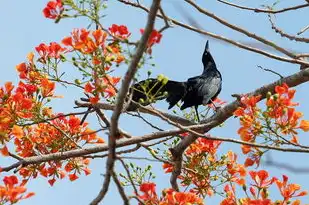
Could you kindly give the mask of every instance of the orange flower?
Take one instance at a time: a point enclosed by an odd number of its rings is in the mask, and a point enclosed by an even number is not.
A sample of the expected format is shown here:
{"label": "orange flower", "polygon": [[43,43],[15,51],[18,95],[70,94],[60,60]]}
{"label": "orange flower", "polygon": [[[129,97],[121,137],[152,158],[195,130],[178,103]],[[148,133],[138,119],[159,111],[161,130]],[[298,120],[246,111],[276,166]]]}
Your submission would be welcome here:
{"label": "orange flower", "polygon": [[275,92],[282,95],[283,94],[287,93],[289,88],[287,84],[285,83],[284,83],[280,86],[275,86]]}
{"label": "orange flower", "polygon": [[6,202],[10,202],[10,204],[14,204],[21,200],[28,198],[34,195],[34,193],[32,192],[28,193],[25,195],[23,195],[26,191],[27,190],[22,184],[18,185],[18,180],[16,176],[12,175],[13,176],[6,176],[3,178],[4,186],[0,185],[0,199],[1,203],[6,204]]}
{"label": "orange flower", "polygon": [[309,130],[309,121],[305,120],[301,120],[299,127],[301,129],[306,132],[308,132]]}
{"label": "orange flower", "polygon": [[11,134],[20,139],[21,138],[25,135],[24,134],[23,130],[20,126],[14,125],[12,129]]}
{"label": "orange flower", "polygon": [[98,86],[98,89],[102,89],[103,92],[107,93],[107,97],[112,97],[116,95],[116,91],[114,87],[117,85],[121,78],[119,77],[114,77],[106,75],[103,79],[104,80],[100,83],[102,84]]}
{"label": "orange flower", "polygon": [[46,78],[44,78],[42,79],[41,80],[42,96],[45,97],[49,97],[53,96],[53,94],[55,87],[55,83],[50,81]]}
{"label": "orange flower", "polygon": [[227,196],[220,204],[221,205],[235,205],[237,204],[235,194],[235,188],[233,185],[231,188],[231,186],[227,184],[224,188],[224,192],[225,192]]}
{"label": "orange flower", "polygon": [[107,37],[107,33],[103,31],[101,30],[103,29],[98,29],[92,32],[92,36],[93,36],[95,40],[96,46],[99,46],[104,44]]}
{"label": "orange flower", "polygon": [[73,41],[72,37],[66,37],[62,40],[62,44],[64,44],[66,46],[72,46],[73,48]]}
{"label": "orange flower", "polygon": [[103,48],[107,35],[105,32],[100,29],[96,30],[92,32],[92,37],[90,36],[90,32],[85,29],[74,29],[72,32],[70,37],[66,37],[62,40],[62,44],[69,46],[76,50],[77,50],[85,54],[91,54],[95,52],[100,46]]}
{"label": "orange flower", "polygon": [[196,155],[200,153],[205,153],[205,152],[209,153],[213,155],[215,154],[218,148],[221,144],[223,142],[214,140],[210,140],[203,138],[198,138],[195,143],[191,144],[189,148],[186,151],[186,155]]}
{"label": "orange flower", "polygon": [[261,98],[261,95],[257,95],[259,96],[242,96],[241,99],[241,103],[247,107],[255,107],[258,101],[259,102]]}
{"label": "orange flower", "polygon": [[165,171],[165,173],[169,173],[173,171],[173,165],[172,164],[164,163],[163,166],[162,166]]}
{"label": "orange flower", "polygon": [[268,188],[275,180],[275,178],[269,179],[268,180],[269,175],[267,171],[263,170],[259,170],[261,171],[250,171],[249,173],[252,179],[255,183],[254,185],[259,188],[261,189],[264,188]]}
{"label": "orange flower", "polygon": [[290,200],[291,198],[296,197],[308,195],[306,191],[302,191],[298,193],[296,193],[300,190],[300,186],[297,184],[289,184],[287,183],[288,179],[289,178],[285,175],[283,175],[283,180],[281,181],[277,179],[276,182],[277,186],[279,189],[281,194],[284,198],[284,202],[286,202]]}

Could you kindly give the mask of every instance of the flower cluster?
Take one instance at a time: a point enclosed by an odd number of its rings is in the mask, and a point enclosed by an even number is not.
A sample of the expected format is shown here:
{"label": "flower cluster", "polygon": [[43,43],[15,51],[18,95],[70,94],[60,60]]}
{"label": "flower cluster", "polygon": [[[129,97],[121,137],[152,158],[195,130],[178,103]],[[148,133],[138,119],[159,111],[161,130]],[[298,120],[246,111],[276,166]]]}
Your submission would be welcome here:
{"label": "flower cluster", "polygon": [[[190,187],[189,191],[195,194],[203,197],[208,196],[212,196],[214,192],[213,182],[221,179],[225,181],[218,173],[226,169],[226,158],[224,157],[218,159],[217,151],[222,142],[221,141],[211,140],[203,138],[198,138],[194,143],[190,145],[188,149],[185,151],[185,155],[183,166],[183,170],[179,178],[181,181],[181,185],[185,187]],[[166,174],[173,171],[173,165],[165,163],[163,165]]]}
{"label": "flower cluster", "polygon": [[120,77],[112,77],[108,75],[106,75],[102,79],[98,79],[93,83],[89,83],[91,82],[86,83],[84,90],[86,93],[90,93],[94,95],[96,97],[90,97],[90,102],[93,104],[97,103],[99,100],[100,99],[99,94],[100,94],[104,97],[108,98],[112,97],[116,95],[116,89],[115,87],[120,80]]}
{"label": "flower cluster", "polygon": [[[77,149],[80,143],[81,144],[104,143],[104,140],[97,136],[95,132],[87,127],[87,123],[79,124],[81,123],[80,119],[74,116],[65,117],[51,115],[52,118],[58,117],[48,123],[40,123],[34,126],[28,126],[23,129],[15,126],[15,131],[12,132],[12,137],[14,137],[14,142],[18,156],[25,158],[35,156]],[[31,177],[35,178],[39,174],[42,176],[49,178],[49,182],[52,186],[57,178],[61,179],[65,177],[65,172],[69,174],[70,181],[78,178],[77,174],[83,170],[87,176],[90,172],[90,171],[87,167],[89,163],[89,159],[77,158],[72,158],[67,162],[63,161],[63,162],[58,161],[44,163],[37,165],[30,165],[19,170],[19,174],[23,176],[24,179],[28,179]],[[63,166],[66,168],[63,170]]]}
{"label": "flower cluster", "polygon": [[4,185],[0,185],[0,204],[5,204],[7,203],[14,204],[20,201],[21,200],[26,199],[34,195],[34,193],[32,192],[26,193],[27,189],[24,187],[23,183],[19,184],[18,178],[16,176],[12,175],[13,176],[5,176],[3,179]]}
{"label": "flower cluster", "polygon": [[[12,153],[13,148],[8,149],[7,143],[11,141],[14,142],[15,152],[18,157],[24,158],[65,151],[76,149],[83,145],[97,143],[104,143],[103,139],[97,136],[96,132],[88,127],[88,123],[81,123],[80,119],[73,115],[64,116],[63,114],[54,114],[51,108],[46,106],[50,98],[54,97],[55,83],[50,80],[45,74],[41,73],[34,63],[34,53],[28,54],[28,61],[15,66],[18,72],[21,80],[16,88],[11,82],[7,82],[4,87],[0,87],[0,126],[1,130],[0,143],[3,145],[0,150],[2,155],[8,156]],[[54,161],[32,165],[19,169],[19,174],[24,178],[25,182],[31,178],[35,178],[39,174],[44,177],[48,177],[48,181],[52,186],[57,178],[63,178],[68,173],[70,180],[75,180],[82,171],[87,175],[91,172],[87,167],[89,163],[89,159],[77,158],[73,158],[67,161]],[[57,54],[52,49],[47,49],[43,52],[45,46],[42,43],[37,49],[41,57],[39,61],[47,60],[49,57],[58,58]],[[50,48],[55,44],[50,44]]]}
{"label": "flower cluster", "polygon": [[[292,102],[296,90],[291,89],[285,84],[275,87],[275,94],[267,93],[266,110],[262,111],[257,105],[260,100],[261,96],[243,96],[241,99],[242,106],[237,109],[234,113],[235,116],[240,117],[240,122],[241,126],[238,131],[238,133],[243,141],[255,143],[257,139],[265,141],[260,143],[273,143],[270,145],[276,145],[287,144],[294,145],[298,144],[298,130],[309,131],[309,121],[303,120],[299,121],[303,113],[295,111],[295,107],[299,104]],[[242,150],[244,154],[248,154],[245,165],[247,166],[251,166],[255,164],[259,164],[259,162],[263,152],[258,148],[253,148],[247,145],[243,145]],[[282,134],[287,136],[286,141]]]}
{"label": "flower cluster", "polygon": [[72,49],[80,51],[81,53],[88,54],[94,53],[99,47],[104,48],[107,35],[105,32],[100,29],[96,30],[92,32],[88,31],[85,29],[74,29],[69,37],[65,37],[62,41],[62,43],[66,46],[72,47]]}
{"label": "flower cluster", "polygon": [[[268,205],[278,204],[283,205],[288,204],[297,205],[301,204],[300,199],[294,200],[292,203],[292,198],[299,197],[307,195],[307,191],[300,191],[300,186],[296,184],[287,184],[288,178],[283,174],[283,182],[274,177],[270,179],[268,172],[264,170],[259,171],[251,171],[249,172],[251,179],[253,182],[249,188],[249,193],[247,190],[247,186],[243,187],[247,197],[243,198],[237,199],[236,194],[236,189],[235,185],[228,184],[224,187],[224,191],[226,196],[226,198],[221,201],[220,205],[224,205],[239,204],[236,202],[241,202],[242,205],[251,205],[255,204]],[[276,184],[279,191],[284,200],[271,200],[269,197],[270,194],[269,189],[273,184]]]}
{"label": "flower cluster", "polygon": [[156,189],[156,184],[150,182],[146,182],[140,185],[140,190],[143,194],[142,195],[138,194],[137,195],[137,196],[144,204],[149,205],[185,205],[189,204],[196,205],[202,205],[203,203],[202,199],[198,197],[194,194],[189,192],[177,192],[172,189],[167,189],[162,191],[162,197],[158,197],[158,196],[155,189]]}

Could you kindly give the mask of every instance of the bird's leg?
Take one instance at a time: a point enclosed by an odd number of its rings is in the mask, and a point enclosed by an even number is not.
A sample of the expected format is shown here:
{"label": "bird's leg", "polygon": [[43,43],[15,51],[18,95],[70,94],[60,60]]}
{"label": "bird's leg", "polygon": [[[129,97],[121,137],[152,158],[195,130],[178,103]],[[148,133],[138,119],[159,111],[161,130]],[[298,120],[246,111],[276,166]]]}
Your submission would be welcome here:
{"label": "bird's leg", "polygon": [[207,116],[211,108],[211,107],[208,106],[207,109],[205,116]]}
{"label": "bird's leg", "polygon": [[195,109],[198,121],[199,123],[200,121],[200,120],[198,112],[198,105],[195,105]]}
{"label": "bird's leg", "polygon": [[214,110],[216,111],[221,107],[217,107],[213,101],[213,100],[210,99],[211,102],[214,107]]}

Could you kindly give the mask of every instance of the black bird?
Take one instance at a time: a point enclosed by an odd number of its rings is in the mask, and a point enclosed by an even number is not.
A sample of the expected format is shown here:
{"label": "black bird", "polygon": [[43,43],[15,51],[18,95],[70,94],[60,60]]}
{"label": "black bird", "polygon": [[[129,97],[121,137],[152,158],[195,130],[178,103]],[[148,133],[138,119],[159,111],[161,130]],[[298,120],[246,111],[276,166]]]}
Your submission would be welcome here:
{"label": "black bird", "polygon": [[[215,62],[209,50],[209,42],[207,41],[202,57],[202,61],[204,66],[203,73],[198,76],[190,78],[185,82],[180,82],[164,79],[166,78],[160,78],[156,79],[152,78],[139,82],[133,85],[131,89],[133,89],[132,94],[132,100],[139,103],[143,105],[147,105],[151,103],[155,100],[160,100],[165,98],[169,105],[168,110],[174,106],[180,101],[182,101],[181,110],[194,106],[197,115],[198,121],[200,121],[198,113],[198,106],[202,104],[204,105],[211,104],[221,91],[222,81],[221,73],[217,69]],[[127,111],[132,111],[136,110],[138,106],[135,104],[131,103],[128,107]]]}

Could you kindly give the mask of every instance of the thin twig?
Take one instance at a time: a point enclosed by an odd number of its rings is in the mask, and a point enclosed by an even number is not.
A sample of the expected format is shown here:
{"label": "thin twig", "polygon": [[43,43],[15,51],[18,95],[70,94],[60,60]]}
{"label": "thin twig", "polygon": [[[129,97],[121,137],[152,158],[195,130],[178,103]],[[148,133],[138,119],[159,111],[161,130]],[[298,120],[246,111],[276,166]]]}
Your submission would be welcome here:
{"label": "thin twig", "polygon": [[117,188],[119,193],[123,200],[124,204],[125,205],[129,205],[129,201],[128,197],[127,197],[123,187],[122,186],[115,172],[113,170],[112,172],[112,176]]}
{"label": "thin twig", "polygon": [[298,35],[299,35],[303,33],[309,29],[309,25],[307,25],[307,26],[300,30],[297,34]]}
{"label": "thin twig", "polygon": [[275,32],[279,34],[283,37],[290,39],[288,40],[293,40],[295,41],[309,43],[309,38],[299,37],[285,33],[285,32],[276,26],[273,20],[271,15],[269,13],[268,17],[269,21],[271,24],[272,28]]}
{"label": "thin twig", "polygon": [[309,5],[308,3],[294,6],[292,7],[285,8],[278,10],[270,10],[266,9],[254,8],[243,6],[236,4],[234,4],[224,0],[216,0],[222,3],[226,4],[233,7],[239,8],[245,10],[249,10],[253,11],[257,13],[268,13],[275,14],[282,13],[288,11],[299,10],[297,9],[308,7]]}
{"label": "thin twig", "polygon": [[[133,180],[131,176],[131,174],[128,168],[123,160],[124,159],[122,159],[119,157],[117,157],[117,161],[118,159],[121,163],[126,172],[127,176],[128,177],[131,184],[134,190],[135,194],[138,194],[138,191]],[[137,197],[135,198],[138,200],[140,204],[145,204]]]}
{"label": "thin twig", "polygon": [[274,74],[279,76],[281,80],[283,78],[285,77],[283,76],[279,73],[270,69],[263,68],[262,66],[258,65],[258,69],[259,68],[265,71],[270,72]]}

